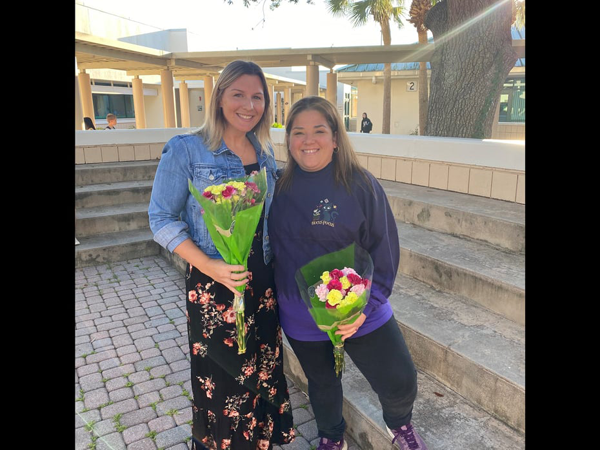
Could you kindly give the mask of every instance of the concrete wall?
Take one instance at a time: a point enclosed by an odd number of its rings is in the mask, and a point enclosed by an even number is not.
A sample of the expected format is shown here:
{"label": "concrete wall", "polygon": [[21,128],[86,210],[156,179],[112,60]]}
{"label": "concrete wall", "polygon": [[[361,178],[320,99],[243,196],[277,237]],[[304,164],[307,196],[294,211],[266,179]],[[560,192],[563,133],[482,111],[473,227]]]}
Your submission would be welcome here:
{"label": "concrete wall", "polygon": [[[412,184],[525,204],[525,145],[523,141],[509,141],[415,136],[348,133],[363,166],[380,179]],[[159,159],[164,145],[174,135],[186,133],[192,129],[174,128],[141,130],[75,131],[75,164]],[[276,159],[280,161],[287,161],[287,152],[284,142],[284,129],[271,129]]]}

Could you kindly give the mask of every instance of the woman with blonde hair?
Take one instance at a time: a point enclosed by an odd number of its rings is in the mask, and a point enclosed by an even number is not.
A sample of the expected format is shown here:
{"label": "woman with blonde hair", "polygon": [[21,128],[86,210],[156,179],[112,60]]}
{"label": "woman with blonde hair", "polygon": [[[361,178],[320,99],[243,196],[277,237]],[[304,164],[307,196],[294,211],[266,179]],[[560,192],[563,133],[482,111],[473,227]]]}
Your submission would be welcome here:
{"label": "woman with blonde hair", "polygon": [[[223,70],[215,85],[205,123],[197,132],[175,136],[166,143],[156,173],[149,208],[150,226],[156,241],[169,251],[179,255],[187,262],[185,280],[193,401],[192,449],[246,450],[271,449],[274,444],[290,443],[294,437],[293,420],[283,365],[282,333],[280,328],[267,221],[275,185],[277,168],[270,140],[271,101],[265,77],[259,66],[252,62],[234,61]],[[188,178],[201,193],[209,185],[219,184],[231,178],[238,178],[264,167],[267,173],[267,194],[261,219],[256,231],[246,271],[244,266],[226,264],[214,245],[202,216],[202,208],[188,190]],[[235,314],[230,314],[236,287],[245,285],[245,321],[247,341],[246,354],[237,355]]]}
{"label": "woman with blonde hair", "polygon": [[288,163],[277,185],[269,219],[270,239],[274,255],[281,325],[308,379],[308,393],[316,420],[320,442],[317,450],[344,450],[348,447],[343,437],[346,425],[342,412],[343,396],[341,380],[335,373],[333,346],[327,334],[318,328],[303,301],[295,281],[296,270],[318,257],[342,249],[353,243],[368,251],[373,261],[374,271],[370,297],[364,311],[354,323],[340,326],[336,334],[341,335],[345,350],[376,392],[382,405],[383,417],[393,442],[402,450],[427,450],[426,445],[411,424],[412,410],[417,393],[416,369],[394,316],[388,298],[392,291],[399,263],[399,240],[395,221],[385,193],[379,182],[360,165],[336,107],[324,98],[309,96],[295,103],[290,109],[286,126],[286,143],[288,147]]}

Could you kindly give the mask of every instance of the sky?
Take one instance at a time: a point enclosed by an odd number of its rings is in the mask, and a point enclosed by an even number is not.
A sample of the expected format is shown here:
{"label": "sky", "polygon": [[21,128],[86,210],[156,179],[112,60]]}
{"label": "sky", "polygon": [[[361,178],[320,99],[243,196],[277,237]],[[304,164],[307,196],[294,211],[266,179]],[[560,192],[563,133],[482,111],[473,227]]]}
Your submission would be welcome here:
{"label": "sky", "polygon": [[[269,8],[270,0],[254,3],[245,8],[242,0],[234,0],[234,4],[230,5],[224,0],[78,0],[78,3],[162,29],[186,28],[192,37],[188,51],[204,51],[246,49],[334,47],[377,45],[382,44],[379,24],[371,20],[364,26],[354,27],[346,17],[335,17],[328,11],[324,0],[313,0],[313,4],[307,4],[305,0],[300,0],[296,5],[283,0],[281,6],[273,11]],[[392,45],[417,43],[416,28],[405,19],[403,28],[392,25]],[[405,0],[408,9],[412,0]]]}

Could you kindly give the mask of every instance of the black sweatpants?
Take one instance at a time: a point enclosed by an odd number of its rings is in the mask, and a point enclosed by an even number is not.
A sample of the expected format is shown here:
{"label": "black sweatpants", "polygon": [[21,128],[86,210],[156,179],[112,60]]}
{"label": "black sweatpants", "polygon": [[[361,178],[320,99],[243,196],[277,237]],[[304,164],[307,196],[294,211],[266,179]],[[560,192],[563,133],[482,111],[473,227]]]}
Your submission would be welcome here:
{"label": "black sweatpants", "polygon": [[[345,340],[345,351],[365,377],[379,397],[383,413],[383,418],[388,427],[392,429],[408,424],[411,420],[413,404],[417,393],[417,379],[416,370],[400,329],[393,316],[387,323],[370,333],[357,338],[349,338]],[[341,376],[336,376],[334,369],[333,345],[330,340],[324,341],[300,341],[287,337],[308,379],[308,393],[315,416],[320,437],[338,441],[343,437],[346,425],[342,414],[343,396]]]}

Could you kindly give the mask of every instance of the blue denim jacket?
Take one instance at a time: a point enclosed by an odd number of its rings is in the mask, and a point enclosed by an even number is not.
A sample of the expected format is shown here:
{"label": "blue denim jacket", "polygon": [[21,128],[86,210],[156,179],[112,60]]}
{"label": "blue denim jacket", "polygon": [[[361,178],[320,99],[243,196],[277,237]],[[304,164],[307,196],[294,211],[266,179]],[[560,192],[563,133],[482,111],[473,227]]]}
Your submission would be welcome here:
{"label": "blue denim jacket", "polygon": [[[213,243],[201,214],[201,207],[195,198],[189,193],[188,178],[201,193],[209,185],[221,183],[228,179],[246,176],[241,159],[222,142],[221,147],[213,152],[208,149],[201,136],[194,134],[181,134],[173,137],[165,144],[155,177],[148,211],[150,226],[155,241],[171,252],[184,241],[189,238],[210,258],[222,258]],[[267,186],[268,190],[265,202],[265,216],[263,232],[263,250],[265,263],[270,262],[272,255],[267,226],[270,207],[272,202],[275,183],[277,179],[277,167],[272,148],[269,154],[261,152],[258,140],[252,132],[246,135],[255,147],[260,168],[267,167]]]}

